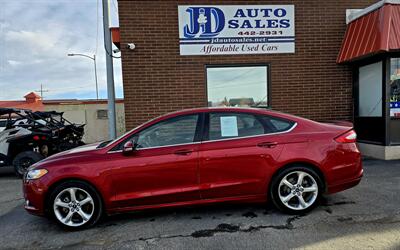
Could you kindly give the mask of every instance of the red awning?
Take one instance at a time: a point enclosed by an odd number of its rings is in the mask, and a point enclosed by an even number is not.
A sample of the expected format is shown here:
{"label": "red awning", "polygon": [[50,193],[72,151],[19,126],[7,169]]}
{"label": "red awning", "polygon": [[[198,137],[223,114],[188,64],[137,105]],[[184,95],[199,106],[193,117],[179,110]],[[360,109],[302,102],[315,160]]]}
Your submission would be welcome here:
{"label": "red awning", "polygon": [[395,4],[383,2],[384,4],[378,8],[365,14],[355,19],[348,24],[347,28],[340,52],[337,59],[337,63],[342,63],[352,61],[381,52],[386,52],[398,50],[400,49],[400,4]]}

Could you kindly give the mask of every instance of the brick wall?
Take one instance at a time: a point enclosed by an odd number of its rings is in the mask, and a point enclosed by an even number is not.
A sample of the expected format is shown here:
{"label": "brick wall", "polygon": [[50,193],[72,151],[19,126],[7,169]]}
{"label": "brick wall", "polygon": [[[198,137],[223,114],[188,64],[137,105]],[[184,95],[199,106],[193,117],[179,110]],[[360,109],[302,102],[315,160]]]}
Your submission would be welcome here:
{"label": "brick wall", "polygon": [[[200,1],[196,0],[186,1],[137,1],[119,0],[119,13],[121,37],[122,64],[125,100],[126,128],[131,128],[149,119],[167,112],[188,108],[207,106],[206,93],[205,65],[216,64],[271,63],[271,105],[273,109],[278,110],[313,119],[352,119],[352,79],[350,67],[341,65],[335,63],[345,31],[345,10],[363,8],[375,2],[371,0],[284,1],[276,0],[263,1],[258,0],[236,1],[229,0]],[[236,55],[210,56],[179,56],[178,18],[177,7],[181,4],[216,4],[257,4],[295,4],[296,54]],[[137,45],[134,51],[127,50],[125,44],[133,42]]]}

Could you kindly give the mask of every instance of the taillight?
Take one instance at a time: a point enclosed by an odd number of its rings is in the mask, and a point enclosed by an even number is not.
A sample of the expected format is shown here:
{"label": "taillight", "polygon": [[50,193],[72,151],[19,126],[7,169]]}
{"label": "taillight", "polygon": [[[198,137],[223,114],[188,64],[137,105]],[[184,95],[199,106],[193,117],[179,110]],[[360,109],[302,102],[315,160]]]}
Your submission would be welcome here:
{"label": "taillight", "polygon": [[355,131],[353,130],[351,130],[341,135],[336,138],[335,137],[335,141],[339,142],[340,143],[355,143],[357,138],[357,135]]}
{"label": "taillight", "polygon": [[33,135],[33,140],[37,141],[40,140],[40,137],[36,135],[34,137]]}

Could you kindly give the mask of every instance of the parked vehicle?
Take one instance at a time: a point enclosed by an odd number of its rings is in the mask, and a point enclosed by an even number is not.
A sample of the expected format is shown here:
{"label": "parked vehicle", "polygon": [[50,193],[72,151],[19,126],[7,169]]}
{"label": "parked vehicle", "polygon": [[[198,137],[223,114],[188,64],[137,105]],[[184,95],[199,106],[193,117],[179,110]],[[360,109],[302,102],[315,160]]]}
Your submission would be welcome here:
{"label": "parked vehicle", "polygon": [[24,179],[25,209],[33,214],[54,217],[60,225],[70,228],[80,228],[94,225],[104,213],[109,214],[145,209],[222,202],[263,202],[270,200],[281,210],[288,213],[306,213],[316,206],[318,200],[323,193],[334,193],[358,185],[363,174],[360,153],[356,145],[356,135],[352,127],[321,123],[286,114],[263,109],[225,108],[203,108],[176,112],[152,120],[111,142],[85,146],[54,155],[32,166]]}
{"label": "parked vehicle", "polygon": [[17,175],[21,177],[26,171],[28,167],[37,162],[50,155],[79,146],[83,145],[82,139],[84,132],[83,125],[77,125],[70,122],[63,117],[63,113],[55,112],[34,112],[27,110],[4,108],[0,108],[0,116],[4,122],[5,129],[0,132],[0,167],[13,165]]}
{"label": "parked vehicle", "polygon": [[6,119],[0,119],[0,132],[4,131],[6,127],[7,121]]}

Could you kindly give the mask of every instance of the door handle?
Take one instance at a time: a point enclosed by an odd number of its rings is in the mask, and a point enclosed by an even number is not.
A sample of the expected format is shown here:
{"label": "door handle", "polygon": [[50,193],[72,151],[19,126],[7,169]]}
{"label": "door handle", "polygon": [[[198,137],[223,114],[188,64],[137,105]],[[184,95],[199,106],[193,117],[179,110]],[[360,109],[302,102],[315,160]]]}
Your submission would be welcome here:
{"label": "door handle", "polygon": [[277,146],[279,144],[276,142],[262,142],[256,145],[259,147],[268,148],[273,148]]}
{"label": "door handle", "polygon": [[193,151],[194,150],[186,149],[180,149],[182,150],[178,150],[173,153],[176,155],[190,155]]}

